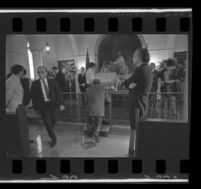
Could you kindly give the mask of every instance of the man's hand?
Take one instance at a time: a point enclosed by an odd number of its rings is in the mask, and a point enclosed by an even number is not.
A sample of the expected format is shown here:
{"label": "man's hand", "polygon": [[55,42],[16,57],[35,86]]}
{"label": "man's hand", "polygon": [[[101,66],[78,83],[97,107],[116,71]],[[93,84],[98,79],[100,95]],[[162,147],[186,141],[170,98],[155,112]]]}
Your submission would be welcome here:
{"label": "man's hand", "polygon": [[138,85],[134,83],[130,83],[132,84],[129,84],[129,89],[132,89],[136,86]]}
{"label": "man's hand", "polygon": [[80,85],[84,87],[86,84],[84,83]]}
{"label": "man's hand", "polygon": [[63,111],[65,109],[64,105],[60,105],[59,108],[60,111]]}

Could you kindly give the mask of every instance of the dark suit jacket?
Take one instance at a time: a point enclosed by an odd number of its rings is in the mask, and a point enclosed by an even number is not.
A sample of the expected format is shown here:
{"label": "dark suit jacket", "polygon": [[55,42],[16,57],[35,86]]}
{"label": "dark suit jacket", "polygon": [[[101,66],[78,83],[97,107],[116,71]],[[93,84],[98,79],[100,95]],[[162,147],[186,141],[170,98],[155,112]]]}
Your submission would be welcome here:
{"label": "dark suit jacket", "polygon": [[[86,78],[85,73],[83,77],[81,73],[78,75],[78,76],[78,81],[81,92],[85,92],[86,91],[87,81],[86,83]],[[85,84],[85,86],[81,86],[81,84]]]}
{"label": "dark suit jacket", "polygon": [[56,76],[55,79],[57,82],[59,87],[62,92],[66,92],[67,90],[66,84],[66,80],[64,74],[63,73],[59,71]]}
{"label": "dark suit jacket", "polygon": [[[125,80],[123,84],[129,89],[128,108],[129,111],[133,110],[134,107],[138,107],[140,111],[139,113],[141,118],[142,117],[147,113],[148,105],[149,94],[152,86],[153,78],[153,74],[148,64],[142,64],[136,69],[131,77],[126,80]],[[133,83],[137,84],[131,91],[129,88],[129,84],[130,84]]]}
{"label": "dark suit jacket", "polygon": [[[31,90],[32,102],[34,110],[41,112],[43,109],[45,103],[43,94],[41,84],[39,79],[35,81],[32,84]],[[57,105],[64,105],[64,101],[57,83],[54,79],[48,79],[48,84],[50,93],[50,97],[51,103],[52,108],[56,108]]]}

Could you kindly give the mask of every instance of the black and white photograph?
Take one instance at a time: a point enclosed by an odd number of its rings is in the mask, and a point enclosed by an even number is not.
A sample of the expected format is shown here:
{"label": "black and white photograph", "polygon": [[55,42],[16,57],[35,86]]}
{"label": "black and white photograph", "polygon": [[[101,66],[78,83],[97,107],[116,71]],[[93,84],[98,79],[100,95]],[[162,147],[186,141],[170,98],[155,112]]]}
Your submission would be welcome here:
{"label": "black and white photograph", "polygon": [[176,157],[188,157],[189,149],[189,134],[181,125],[189,121],[189,100],[188,93],[189,58],[188,34],[182,34],[7,34],[6,39],[6,85],[5,105],[8,124],[7,125],[9,136],[6,144],[8,157],[82,157],[86,158],[97,157],[123,157],[150,158],[156,155],[163,157],[164,155]]}
{"label": "black and white photograph", "polygon": [[0,84],[1,88],[0,99],[0,140],[0,183],[14,182],[43,183],[134,183],[140,184],[165,183],[183,183],[188,184],[190,180],[190,162],[192,162],[192,125],[191,121],[195,115],[192,111],[192,85],[199,86],[199,79],[192,82],[193,72],[193,67],[199,59],[195,57],[198,50],[193,47],[196,36],[192,33],[197,30],[193,28],[192,8],[139,8],[129,7],[100,9],[94,7],[88,8],[82,9],[70,7],[42,9],[0,9],[0,22],[2,26],[0,30]]}

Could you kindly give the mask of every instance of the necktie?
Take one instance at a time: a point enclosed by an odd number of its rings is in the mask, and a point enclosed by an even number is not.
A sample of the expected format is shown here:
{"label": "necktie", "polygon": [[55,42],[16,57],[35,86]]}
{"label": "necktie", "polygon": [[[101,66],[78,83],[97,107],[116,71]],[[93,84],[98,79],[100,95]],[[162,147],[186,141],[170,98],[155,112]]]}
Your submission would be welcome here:
{"label": "necktie", "polygon": [[49,94],[49,90],[45,82],[45,80],[43,80],[43,83],[46,95],[47,98],[50,98]]}

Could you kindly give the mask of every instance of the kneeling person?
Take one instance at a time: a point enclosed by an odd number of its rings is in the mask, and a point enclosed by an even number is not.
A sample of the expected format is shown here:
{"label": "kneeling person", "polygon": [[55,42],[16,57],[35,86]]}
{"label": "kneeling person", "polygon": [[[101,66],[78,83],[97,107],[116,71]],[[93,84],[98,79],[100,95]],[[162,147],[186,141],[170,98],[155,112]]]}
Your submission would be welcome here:
{"label": "kneeling person", "polygon": [[87,95],[87,104],[86,108],[87,118],[87,135],[96,137],[95,138],[96,142],[99,142],[99,134],[102,124],[102,118],[104,117],[105,111],[105,100],[110,101],[109,96],[105,88],[101,85],[101,81],[99,79],[95,79],[94,78],[92,87],[88,88],[86,93]]}

